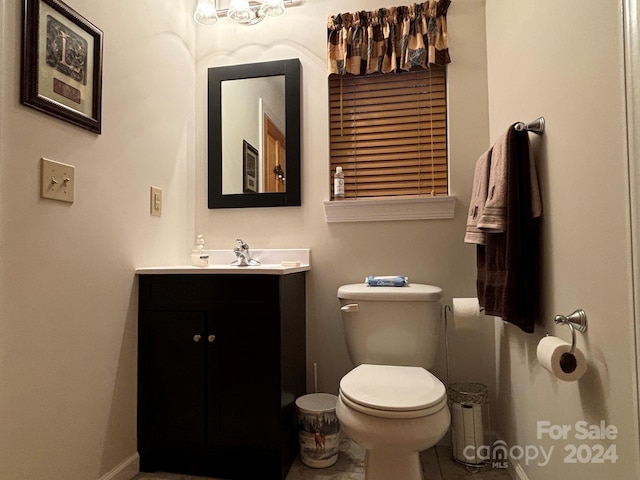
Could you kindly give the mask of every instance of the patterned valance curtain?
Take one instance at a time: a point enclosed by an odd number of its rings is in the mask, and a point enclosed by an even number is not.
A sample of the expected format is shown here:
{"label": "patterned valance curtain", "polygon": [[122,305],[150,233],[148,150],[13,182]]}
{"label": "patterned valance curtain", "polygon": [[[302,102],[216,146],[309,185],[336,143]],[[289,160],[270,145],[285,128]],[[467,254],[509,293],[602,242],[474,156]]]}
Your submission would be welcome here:
{"label": "patterned valance curtain", "polygon": [[451,62],[448,49],[446,13],[452,0],[430,0],[425,2],[402,6],[350,13],[341,13],[328,18],[328,73],[359,75],[373,73],[389,73],[401,70],[408,70],[416,66],[428,68],[433,65],[445,65]]}

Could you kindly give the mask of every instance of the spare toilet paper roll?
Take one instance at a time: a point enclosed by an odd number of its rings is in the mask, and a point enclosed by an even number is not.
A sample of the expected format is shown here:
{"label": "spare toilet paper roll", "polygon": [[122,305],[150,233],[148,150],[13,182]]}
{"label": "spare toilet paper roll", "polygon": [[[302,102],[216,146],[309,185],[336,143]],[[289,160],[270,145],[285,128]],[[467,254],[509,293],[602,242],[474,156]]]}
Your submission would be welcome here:
{"label": "spare toilet paper roll", "polygon": [[576,348],[573,354],[569,353],[572,345],[556,337],[550,336],[545,336],[539,343],[537,349],[537,357],[540,364],[562,381],[577,381],[584,375],[587,369],[587,362],[583,353]]}
{"label": "spare toilet paper roll", "polygon": [[477,325],[477,321],[480,316],[480,309],[479,300],[476,298],[453,298],[453,325],[455,330],[469,330],[475,328]]}

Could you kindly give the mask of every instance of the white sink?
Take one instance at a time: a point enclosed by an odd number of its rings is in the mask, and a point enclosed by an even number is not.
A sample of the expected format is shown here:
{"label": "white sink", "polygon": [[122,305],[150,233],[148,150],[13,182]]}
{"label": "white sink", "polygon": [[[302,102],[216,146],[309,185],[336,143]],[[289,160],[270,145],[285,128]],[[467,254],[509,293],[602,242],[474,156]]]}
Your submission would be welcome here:
{"label": "white sink", "polygon": [[[310,259],[310,249],[249,249],[251,258],[259,261],[263,265],[281,266],[285,263],[298,263],[301,265],[309,265]],[[209,266],[228,266],[237,259],[232,250],[208,250],[209,256]],[[248,268],[246,267],[235,267],[238,268]]]}

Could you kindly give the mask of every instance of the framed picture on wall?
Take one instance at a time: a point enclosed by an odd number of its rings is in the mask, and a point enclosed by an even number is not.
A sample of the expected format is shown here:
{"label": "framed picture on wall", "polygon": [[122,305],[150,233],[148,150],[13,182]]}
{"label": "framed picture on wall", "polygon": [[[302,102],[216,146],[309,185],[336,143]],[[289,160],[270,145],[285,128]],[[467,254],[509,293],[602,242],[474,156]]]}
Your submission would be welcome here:
{"label": "framed picture on wall", "polygon": [[24,0],[23,34],[22,39],[21,103],[94,132],[101,133],[102,61],[102,44],[103,32],[60,0]]}
{"label": "framed picture on wall", "polygon": [[243,192],[248,193],[258,193],[258,165],[259,155],[257,149],[255,148],[245,140],[243,140]]}

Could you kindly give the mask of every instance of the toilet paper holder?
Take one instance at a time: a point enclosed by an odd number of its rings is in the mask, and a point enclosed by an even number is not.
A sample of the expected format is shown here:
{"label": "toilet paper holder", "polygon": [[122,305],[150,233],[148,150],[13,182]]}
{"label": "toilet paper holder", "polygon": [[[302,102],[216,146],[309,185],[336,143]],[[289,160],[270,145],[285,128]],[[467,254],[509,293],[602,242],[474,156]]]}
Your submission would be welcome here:
{"label": "toilet paper holder", "polygon": [[576,345],[576,336],[575,331],[577,330],[582,333],[587,332],[587,316],[584,310],[578,309],[569,315],[556,315],[554,320],[557,325],[562,324],[566,325],[570,328],[572,337],[571,346],[569,353],[573,355]]}

